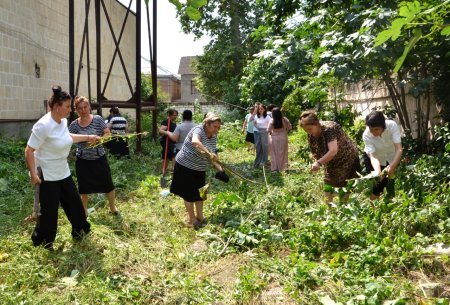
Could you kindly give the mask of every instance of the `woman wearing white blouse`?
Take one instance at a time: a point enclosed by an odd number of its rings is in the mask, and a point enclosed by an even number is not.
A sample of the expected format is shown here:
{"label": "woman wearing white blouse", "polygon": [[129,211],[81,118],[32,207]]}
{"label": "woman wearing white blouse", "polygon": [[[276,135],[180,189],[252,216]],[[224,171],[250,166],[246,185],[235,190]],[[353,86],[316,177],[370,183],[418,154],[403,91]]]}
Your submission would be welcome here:
{"label": "woman wearing white blouse", "polygon": [[[387,189],[387,197],[391,199],[395,194],[393,178],[396,170],[400,163],[403,150],[401,142],[401,134],[398,126],[393,120],[386,120],[382,112],[376,111],[372,111],[366,118],[366,129],[363,134],[363,139],[365,146],[364,150],[365,154],[365,166],[368,171],[374,171],[380,175],[380,180],[374,186],[370,199],[373,200],[379,198],[385,188]],[[387,171],[386,175],[382,175],[383,170]]]}
{"label": "woman wearing white blouse", "polygon": [[261,104],[255,110],[250,119],[253,123],[254,127],[257,128],[257,132],[258,136],[255,137],[255,141],[256,157],[254,163],[254,167],[263,166],[268,163],[268,153],[269,149],[268,148],[269,142],[268,137],[268,133],[267,129],[271,118],[267,115],[267,111],[266,106]]}
{"label": "woman wearing white blouse", "polygon": [[[56,236],[59,204],[60,203],[72,226],[72,237],[79,240],[90,231],[90,225],[87,221],[79,194],[71,175],[67,159],[72,143],[83,142],[95,143],[99,137],[92,135],[74,135],[69,133],[66,118],[71,110],[71,96],[66,92],[61,90],[61,86],[53,86],[53,93],[48,102],[50,111],[46,114],[34,125],[25,150],[25,159],[30,172],[32,185],[40,184],[40,192],[39,197],[41,211],[31,238],[34,246],[42,245],[47,248],[51,249]],[[38,165],[42,170],[42,175],[38,175],[37,169]]]}

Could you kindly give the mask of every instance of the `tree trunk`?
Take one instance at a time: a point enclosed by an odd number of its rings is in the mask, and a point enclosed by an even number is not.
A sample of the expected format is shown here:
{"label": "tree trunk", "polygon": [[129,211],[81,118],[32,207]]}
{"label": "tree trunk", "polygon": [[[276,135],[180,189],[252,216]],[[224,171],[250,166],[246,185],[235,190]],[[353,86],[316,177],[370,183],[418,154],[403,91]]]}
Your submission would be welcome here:
{"label": "tree trunk", "polygon": [[394,107],[396,110],[399,117],[400,122],[403,128],[405,129],[405,124],[403,116],[401,113],[401,110],[399,105],[398,96],[394,90],[392,81],[388,75],[383,75],[383,79],[388,90],[393,103]]}
{"label": "tree trunk", "polygon": [[233,69],[235,75],[240,75],[242,71],[243,67],[242,40],[240,28],[241,18],[242,13],[239,7],[240,6],[239,1],[235,0],[231,0],[229,3],[230,20],[230,24],[231,38],[230,36],[232,46],[234,46],[234,55],[235,59],[233,63]]}
{"label": "tree trunk", "polygon": [[422,114],[421,103],[421,99],[419,95],[416,99],[416,111],[417,129],[417,141],[418,139],[419,143],[423,143],[423,138],[422,140],[423,135],[422,130]]}
{"label": "tree trunk", "polygon": [[[400,86],[400,93],[401,91],[400,100],[400,105],[402,109],[403,114],[407,129],[411,130],[411,127],[408,113],[407,108],[406,101],[406,97],[405,86]],[[401,72],[400,72],[396,75],[398,76],[397,79],[399,83],[403,80],[403,76]]]}
{"label": "tree trunk", "polygon": [[404,130],[410,130],[411,128],[407,111],[406,102],[406,95],[403,88],[401,88],[401,94],[399,93],[395,84],[391,79],[390,75],[383,75],[383,79],[388,89],[391,98],[398,115],[401,124]]}

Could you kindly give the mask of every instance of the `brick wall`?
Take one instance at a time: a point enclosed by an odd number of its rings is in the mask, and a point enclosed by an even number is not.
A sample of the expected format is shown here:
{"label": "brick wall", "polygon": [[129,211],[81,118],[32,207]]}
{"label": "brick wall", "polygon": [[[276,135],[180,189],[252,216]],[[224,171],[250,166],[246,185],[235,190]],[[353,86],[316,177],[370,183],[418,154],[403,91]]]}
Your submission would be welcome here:
{"label": "brick wall", "polygon": [[[52,84],[60,84],[65,90],[69,90],[69,16],[67,0],[0,0],[0,120],[36,120],[46,112],[42,101],[49,98]],[[135,16],[130,13],[121,44],[121,51],[134,87],[135,81]],[[124,77],[123,70],[116,59],[105,95],[110,99],[128,99],[131,95]],[[107,22],[102,11],[101,15],[102,37],[102,64],[103,68],[102,85],[104,83],[114,50],[114,45]],[[75,67],[78,68],[81,40],[84,22],[84,1],[75,1],[75,39],[77,47],[75,49]],[[127,9],[114,0],[106,0],[105,2],[117,38]],[[96,95],[95,72],[95,38],[94,15],[94,1],[91,1],[90,22],[90,32],[91,82],[93,95]],[[83,66],[79,90],[79,94],[87,96],[87,60],[86,54],[82,60]]]}

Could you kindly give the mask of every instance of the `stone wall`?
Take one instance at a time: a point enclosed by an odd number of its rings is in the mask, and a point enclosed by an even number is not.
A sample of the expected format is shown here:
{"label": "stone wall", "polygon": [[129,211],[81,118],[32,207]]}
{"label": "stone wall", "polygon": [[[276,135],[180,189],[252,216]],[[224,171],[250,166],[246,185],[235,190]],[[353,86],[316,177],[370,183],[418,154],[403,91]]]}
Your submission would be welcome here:
{"label": "stone wall", "polygon": [[[67,0],[0,0],[0,122],[19,120],[36,120],[46,112],[43,102],[51,96],[51,85],[58,84],[68,91],[69,73],[69,9]],[[121,49],[133,87],[135,82],[135,14],[129,14],[121,44]],[[110,99],[128,99],[131,95],[123,73],[123,70],[116,59],[105,95]],[[102,39],[102,85],[104,83],[114,49],[114,43],[103,11],[101,25]],[[79,57],[84,23],[84,1],[75,1],[75,38],[76,42],[75,55],[75,67],[78,68]],[[106,0],[105,3],[117,38],[127,9],[116,0]],[[96,96],[95,72],[96,74],[95,42],[94,1],[91,1],[90,22],[90,61],[92,93]],[[85,55],[82,61],[83,65],[79,90],[80,95],[88,95],[87,88],[87,60]]]}

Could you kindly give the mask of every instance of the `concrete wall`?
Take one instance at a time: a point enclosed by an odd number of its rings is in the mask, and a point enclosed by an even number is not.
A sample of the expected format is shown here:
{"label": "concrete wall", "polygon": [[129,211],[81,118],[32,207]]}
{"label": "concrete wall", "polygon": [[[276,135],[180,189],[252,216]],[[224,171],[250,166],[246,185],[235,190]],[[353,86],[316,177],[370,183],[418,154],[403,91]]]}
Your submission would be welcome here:
{"label": "concrete wall", "polygon": [[[69,12],[67,0],[0,0],[0,120],[36,120],[46,112],[43,102],[51,96],[51,85],[60,84],[65,90],[69,90]],[[133,87],[135,83],[135,15],[130,13],[121,44],[122,54],[126,63]],[[105,96],[111,99],[128,99],[131,95],[125,80],[122,67],[115,63]],[[104,84],[106,74],[114,51],[112,37],[104,14],[102,11],[102,72],[102,84]],[[75,29],[76,45],[75,50],[76,70],[78,66],[84,22],[84,1],[75,1]],[[105,0],[106,4],[117,38],[127,9],[115,0]],[[91,74],[92,94],[96,94],[95,75],[96,71],[95,50],[94,1],[91,1],[90,22],[90,36]],[[83,70],[78,94],[87,96],[87,62],[85,54],[83,61]]]}
{"label": "concrete wall", "polygon": [[[135,50],[136,40],[135,29],[136,31],[135,14],[129,13],[123,34],[119,45],[121,54],[124,60],[126,70],[131,82],[131,87],[133,92],[136,84],[136,55]],[[104,95],[108,100],[127,100],[132,97],[132,93],[126,80],[125,73],[118,54],[116,54],[110,77],[108,81]],[[101,9],[101,64],[102,68],[101,79],[101,89],[103,90],[107,76],[115,50],[115,46],[112,34],[102,7]],[[92,98],[96,98],[96,89],[97,91],[96,76],[97,72],[96,65],[97,61],[96,56],[95,10],[94,1],[91,1],[89,17],[89,31],[90,65],[91,89]],[[75,65],[76,74],[78,70],[84,26],[85,10],[84,1],[75,1]],[[115,0],[104,0],[112,26],[117,41],[119,38],[120,32],[126,13],[126,8]],[[87,46],[85,45],[82,61],[82,68],[80,76],[80,84],[78,95],[88,96]]]}
{"label": "concrete wall", "polygon": [[[217,104],[204,102],[199,103],[199,109],[201,113],[205,114],[208,112],[213,112],[219,114],[227,110],[228,110],[226,106],[221,104]],[[182,111],[186,110],[191,110],[194,114],[195,110],[194,102],[190,103],[178,102],[174,102],[176,103],[171,103],[167,104],[167,108],[169,108],[174,109],[178,111],[181,118]]]}

